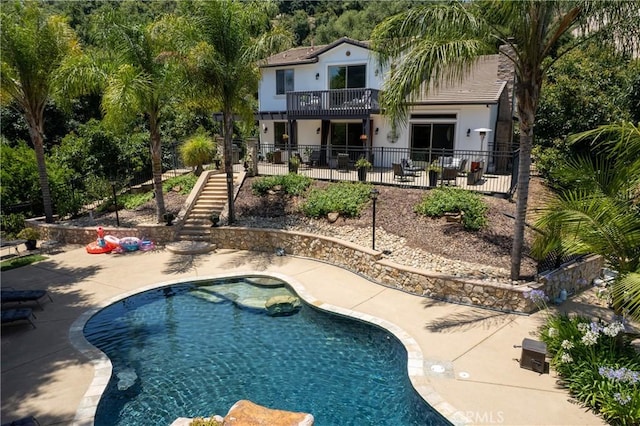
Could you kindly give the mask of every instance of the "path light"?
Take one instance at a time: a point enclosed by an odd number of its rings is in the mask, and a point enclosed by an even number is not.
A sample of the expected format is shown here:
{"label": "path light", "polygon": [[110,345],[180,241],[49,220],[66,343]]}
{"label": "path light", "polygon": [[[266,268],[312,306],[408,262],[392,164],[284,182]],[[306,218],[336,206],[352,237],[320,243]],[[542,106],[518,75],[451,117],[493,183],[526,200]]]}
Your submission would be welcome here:
{"label": "path light", "polygon": [[114,200],[115,211],[116,217],[116,221],[118,228],[120,225],[119,221],[118,208],[117,202],[116,185],[116,181],[110,181],[110,183],[112,187],[113,196]]}
{"label": "path light", "polygon": [[371,198],[373,202],[373,206],[372,215],[373,216],[372,223],[372,249],[375,250],[375,234],[376,224],[375,226],[376,218],[376,203],[379,193],[379,192],[375,187],[371,189],[370,194],[370,198]]}

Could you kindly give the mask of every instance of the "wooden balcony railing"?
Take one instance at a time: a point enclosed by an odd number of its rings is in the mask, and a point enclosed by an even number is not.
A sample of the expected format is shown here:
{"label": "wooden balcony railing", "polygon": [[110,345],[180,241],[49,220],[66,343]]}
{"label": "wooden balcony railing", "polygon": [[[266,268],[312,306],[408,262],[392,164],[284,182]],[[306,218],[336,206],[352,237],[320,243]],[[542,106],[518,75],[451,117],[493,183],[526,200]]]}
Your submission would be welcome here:
{"label": "wooden balcony railing", "polygon": [[291,92],[287,93],[287,114],[290,119],[317,118],[330,118],[334,117],[349,118],[364,118],[371,115],[380,113],[379,100],[379,89],[360,88],[358,89],[350,89],[315,91]]}

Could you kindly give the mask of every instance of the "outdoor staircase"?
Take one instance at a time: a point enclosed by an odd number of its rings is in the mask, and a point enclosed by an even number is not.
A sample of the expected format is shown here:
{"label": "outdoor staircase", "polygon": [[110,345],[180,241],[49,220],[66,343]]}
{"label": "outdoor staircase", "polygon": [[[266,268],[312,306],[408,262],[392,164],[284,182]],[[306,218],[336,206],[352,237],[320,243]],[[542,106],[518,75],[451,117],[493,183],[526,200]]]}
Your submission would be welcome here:
{"label": "outdoor staircase", "polygon": [[220,215],[226,206],[227,198],[226,175],[223,173],[214,173],[209,175],[193,205],[184,218],[182,227],[178,234],[178,240],[183,241],[209,241],[211,230],[211,224],[210,217],[212,213],[217,213]]}

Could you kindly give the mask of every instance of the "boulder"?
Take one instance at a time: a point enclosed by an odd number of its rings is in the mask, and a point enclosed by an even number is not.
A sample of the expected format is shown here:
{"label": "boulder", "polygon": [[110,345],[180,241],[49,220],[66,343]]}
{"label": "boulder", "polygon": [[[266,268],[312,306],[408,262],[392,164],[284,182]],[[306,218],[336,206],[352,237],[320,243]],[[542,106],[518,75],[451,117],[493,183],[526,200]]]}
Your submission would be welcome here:
{"label": "boulder", "polygon": [[337,212],[331,212],[327,214],[327,218],[330,224],[336,222],[339,217],[339,213]]}
{"label": "boulder", "polygon": [[300,300],[297,297],[285,295],[279,295],[269,298],[265,303],[265,307],[268,314],[272,316],[279,315],[287,315],[295,312],[299,310],[301,306]]}
{"label": "boulder", "polygon": [[264,407],[247,400],[240,400],[230,408],[228,414],[224,417],[223,426],[312,426],[314,423],[314,418],[311,414],[273,409]]}

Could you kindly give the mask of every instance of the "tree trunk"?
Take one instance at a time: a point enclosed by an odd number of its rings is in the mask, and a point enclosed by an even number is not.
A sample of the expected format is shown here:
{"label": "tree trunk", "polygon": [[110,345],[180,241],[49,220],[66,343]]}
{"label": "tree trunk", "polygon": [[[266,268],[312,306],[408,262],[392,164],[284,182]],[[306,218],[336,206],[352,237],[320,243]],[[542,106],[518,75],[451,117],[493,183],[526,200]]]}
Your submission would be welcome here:
{"label": "tree trunk", "polygon": [[158,122],[158,121],[156,116],[150,114],[149,119],[151,138],[151,148],[152,170],[153,182],[156,204],[157,223],[163,223],[163,217],[166,211],[164,201],[162,183],[161,141]]}
{"label": "tree trunk", "polygon": [[235,221],[234,196],[233,173],[232,154],[233,156],[232,145],[233,127],[232,112],[229,110],[225,110],[223,114],[224,138],[224,164],[226,175],[228,206],[228,224],[233,224]]}
{"label": "tree trunk", "polygon": [[37,117],[29,111],[25,111],[30,133],[31,140],[33,144],[36,156],[43,202],[46,223],[53,223],[53,217],[52,202],[46,165],[44,149],[43,132],[44,131],[43,118],[42,114],[37,114]]}
{"label": "tree trunk", "polygon": [[528,204],[528,197],[530,177],[531,156],[535,116],[540,90],[540,79],[531,76],[516,84],[517,105],[519,118],[520,140],[519,145],[520,149],[517,190],[516,213],[511,260],[511,268],[510,275],[512,280],[518,280],[520,275],[526,216]]}

